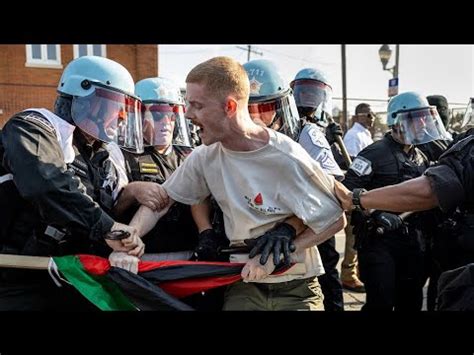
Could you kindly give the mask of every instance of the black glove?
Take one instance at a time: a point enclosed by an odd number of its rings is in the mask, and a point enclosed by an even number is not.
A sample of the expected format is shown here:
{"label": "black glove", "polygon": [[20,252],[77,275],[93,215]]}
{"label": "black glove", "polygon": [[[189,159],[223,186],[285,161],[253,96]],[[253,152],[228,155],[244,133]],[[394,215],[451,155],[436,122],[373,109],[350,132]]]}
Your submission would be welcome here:
{"label": "black glove", "polygon": [[343,132],[341,126],[338,124],[333,122],[328,125],[326,129],[326,138],[329,144],[332,145],[336,140],[336,136],[340,136],[341,137],[343,136]]}
{"label": "black glove", "polygon": [[376,211],[371,214],[371,216],[377,226],[382,227],[384,232],[394,231],[398,229],[403,225],[403,221],[402,220],[398,215],[386,212]]}
{"label": "black glove", "polygon": [[252,248],[249,254],[249,258],[252,258],[261,253],[260,264],[265,265],[271,252],[273,252],[273,259],[274,265],[280,264],[280,253],[284,254],[284,264],[290,264],[290,253],[295,251],[296,248],[293,242],[296,235],[296,229],[287,223],[281,223],[261,236],[255,239],[248,239],[244,240],[245,244]]}
{"label": "black glove", "polygon": [[212,229],[208,229],[203,231],[199,234],[198,240],[198,244],[194,252],[195,259],[201,261],[220,261],[223,257],[219,253],[220,248],[224,247],[228,245],[227,239],[219,235]]}

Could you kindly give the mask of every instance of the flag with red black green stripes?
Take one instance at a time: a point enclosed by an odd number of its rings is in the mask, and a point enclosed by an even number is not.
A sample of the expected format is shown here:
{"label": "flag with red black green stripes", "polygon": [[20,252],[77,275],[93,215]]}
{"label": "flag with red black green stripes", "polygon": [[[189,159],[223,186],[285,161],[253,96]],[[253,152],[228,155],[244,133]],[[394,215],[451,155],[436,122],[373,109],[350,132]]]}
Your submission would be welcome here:
{"label": "flag with red black green stripes", "polygon": [[[179,299],[218,287],[228,285],[241,280],[240,274],[244,264],[240,263],[183,261],[178,260],[160,261],[140,261],[138,267],[138,274],[134,274],[121,268],[110,266],[109,260],[97,256],[89,255],[71,255],[73,256],[53,257],[54,262],[61,273],[80,293],[101,310],[193,310],[190,306]],[[288,268],[280,269],[275,274],[283,272]]]}

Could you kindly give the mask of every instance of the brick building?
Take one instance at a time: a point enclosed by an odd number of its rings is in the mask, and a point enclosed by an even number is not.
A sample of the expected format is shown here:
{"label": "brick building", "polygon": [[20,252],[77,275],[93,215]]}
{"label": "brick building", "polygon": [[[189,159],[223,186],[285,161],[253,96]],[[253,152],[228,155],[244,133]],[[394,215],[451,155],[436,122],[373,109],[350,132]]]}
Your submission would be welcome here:
{"label": "brick building", "polygon": [[158,45],[82,45],[64,44],[62,45],[0,45],[0,128],[15,113],[27,108],[42,107],[52,110],[56,95],[56,88],[63,70],[70,61],[82,55],[100,55],[116,61],[127,68],[135,81],[154,76],[158,76]]}

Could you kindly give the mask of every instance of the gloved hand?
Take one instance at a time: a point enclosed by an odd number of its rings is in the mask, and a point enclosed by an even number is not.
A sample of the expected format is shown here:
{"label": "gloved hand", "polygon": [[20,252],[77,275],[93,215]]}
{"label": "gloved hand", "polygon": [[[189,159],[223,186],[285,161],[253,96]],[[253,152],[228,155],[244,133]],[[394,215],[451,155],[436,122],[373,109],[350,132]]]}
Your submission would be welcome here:
{"label": "gloved hand", "polygon": [[398,229],[403,225],[403,221],[402,220],[398,215],[386,212],[376,211],[371,214],[371,215],[376,225],[381,227],[383,228],[385,232],[394,231]]}
{"label": "gloved hand", "polygon": [[295,251],[296,248],[293,242],[296,236],[296,229],[287,223],[281,223],[276,226],[261,236],[255,239],[248,239],[244,240],[245,244],[252,248],[249,254],[250,259],[254,258],[257,254],[261,254],[260,261],[260,265],[265,265],[269,257],[270,253],[273,253],[273,262],[275,266],[280,264],[280,255],[282,252],[284,256],[283,260],[285,264],[290,264],[291,260],[290,257],[290,253]]}
{"label": "gloved hand", "polygon": [[112,266],[122,268],[126,270],[135,274],[137,274],[138,270],[138,266],[139,258],[136,257],[128,254],[124,252],[112,252],[109,256],[109,261],[111,265]]}
{"label": "gloved hand", "polygon": [[341,126],[338,124],[333,122],[328,125],[326,129],[326,138],[329,144],[332,145],[336,140],[336,136],[340,136],[341,137],[343,136],[343,132]]}
{"label": "gloved hand", "polygon": [[199,235],[198,240],[198,244],[194,252],[194,255],[198,261],[219,261],[223,259],[219,253],[219,249],[227,245],[227,240],[224,240],[224,238],[216,233],[213,229],[209,229],[202,231]]}

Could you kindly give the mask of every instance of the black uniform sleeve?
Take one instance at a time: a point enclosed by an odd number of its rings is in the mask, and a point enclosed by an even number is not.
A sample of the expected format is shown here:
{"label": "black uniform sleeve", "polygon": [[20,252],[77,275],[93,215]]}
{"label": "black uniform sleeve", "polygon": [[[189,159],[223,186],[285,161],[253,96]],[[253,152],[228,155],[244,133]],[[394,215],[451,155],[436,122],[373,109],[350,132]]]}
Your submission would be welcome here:
{"label": "black uniform sleeve", "polygon": [[2,136],[5,152],[4,161],[13,175],[14,182],[21,196],[33,204],[37,209],[46,223],[80,230],[89,235],[91,239],[99,240],[112,227],[114,220],[104,212],[92,198],[85,193],[85,189],[78,178],[74,177],[72,172],[68,171],[65,163],[63,154],[56,137],[54,130],[48,128],[47,124],[41,123],[41,119],[29,120],[18,117],[14,117],[7,122],[2,132]]}
{"label": "black uniform sleeve", "polygon": [[474,171],[472,161],[474,154],[474,136],[469,136],[454,145],[440,157],[438,165],[427,169],[425,175],[430,179],[431,185],[439,201],[440,207],[443,211],[451,211],[457,206],[466,202],[473,203]]}
{"label": "black uniform sleeve", "polygon": [[356,188],[367,188],[370,186],[374,173],[374,164],[376,161],[376,157],[377,151],[371,148],[364,148],[353,161],[346,173],[344,180],[342,182],[346,187],[352,191]]}

